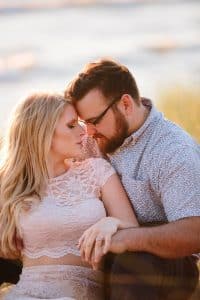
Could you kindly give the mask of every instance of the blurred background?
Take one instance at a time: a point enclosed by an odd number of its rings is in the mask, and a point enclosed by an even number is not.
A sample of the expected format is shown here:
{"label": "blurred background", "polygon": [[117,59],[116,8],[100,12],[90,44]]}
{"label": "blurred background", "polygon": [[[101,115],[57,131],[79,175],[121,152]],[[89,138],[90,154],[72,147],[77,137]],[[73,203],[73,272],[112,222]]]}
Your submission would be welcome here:
{"label": "blurred background", "polygon": [[35,90],[43,90],[62,91],[73,76],[89,61],[103,57],[113,58],[128,66],[136,78],[142,96],[150,97],[160,110],[164,111],[166,116],[182,126],[193,135],[196,140],[200,142],[200,33],[200,1],[168,0],[145,0],[117,0],[98,0],[70,0],[0,0],[0,134],[2,135],[10,112],[18,100]]}

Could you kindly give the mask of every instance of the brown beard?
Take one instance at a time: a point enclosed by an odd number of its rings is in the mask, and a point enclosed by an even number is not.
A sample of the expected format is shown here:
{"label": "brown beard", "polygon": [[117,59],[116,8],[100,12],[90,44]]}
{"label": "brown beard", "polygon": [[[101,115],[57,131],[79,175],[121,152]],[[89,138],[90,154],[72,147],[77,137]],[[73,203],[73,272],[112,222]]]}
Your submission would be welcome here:
{"label": "brown beard", "polygon": [[118,110],[116,108],[115,113],[115,127],[116,125],[115,134],[110,138],[108,138],[103,135],[96,133],[98,134],[94,136],[97,140],[100,150],[104,153],[111,153],[113,152],[122,145],[125,139],[128,135],[128,124],[125,118],[122,113]]}

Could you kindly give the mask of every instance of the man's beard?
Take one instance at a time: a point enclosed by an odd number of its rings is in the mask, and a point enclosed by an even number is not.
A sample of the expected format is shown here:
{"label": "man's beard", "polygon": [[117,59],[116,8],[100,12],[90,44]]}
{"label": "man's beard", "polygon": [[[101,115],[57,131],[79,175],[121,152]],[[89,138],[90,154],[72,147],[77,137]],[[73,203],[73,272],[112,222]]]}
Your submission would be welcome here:
{"label": "man's beard", "polygon": [[118,110],[116,111],[115,112],[115,133],[112,137],[108,138],[98,133],[94,136],[97,140],[97,142],[101,151],[104,153],[108,153],[108,154],[112,153],[123,144],[124,141],[128,135],[128,124],[125,118],[122,113]]}

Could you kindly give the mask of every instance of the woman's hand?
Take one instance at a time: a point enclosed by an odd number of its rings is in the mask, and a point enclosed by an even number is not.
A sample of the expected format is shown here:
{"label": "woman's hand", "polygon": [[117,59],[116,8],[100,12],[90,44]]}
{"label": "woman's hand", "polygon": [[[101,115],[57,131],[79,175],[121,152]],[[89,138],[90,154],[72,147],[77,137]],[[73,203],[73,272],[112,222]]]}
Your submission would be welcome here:
{"label": "woman's hand", "polygon": [[118,219],[113,217],[104,217],[102,219],[85,231],[79,240],[78,247],[80,251],[82,259],[90,263],[94,266],[96,261],[99,256],[100,253],[106,254],[110,248],[112,235],[115,234],[120,227],[122,222]]}

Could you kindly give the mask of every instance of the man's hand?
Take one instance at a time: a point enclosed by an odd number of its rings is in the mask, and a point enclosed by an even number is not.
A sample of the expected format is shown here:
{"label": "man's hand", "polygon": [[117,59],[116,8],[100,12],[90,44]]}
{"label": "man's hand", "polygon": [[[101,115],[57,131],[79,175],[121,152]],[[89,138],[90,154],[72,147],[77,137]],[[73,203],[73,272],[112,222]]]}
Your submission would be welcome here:
{"label": "man's hand", "polygon": [[118,254],[122,253],[126,251],[137,252],[145,252],[154,254],[163,258],[178,258],[192,255],[192,254],[200,252],[200,236],[199,232],[200,224],[200,217],[188,217],[176,221],[161,225],[145,227],[139,227],[120,230],[112,236],[111,243],[109,250],[111,252]]}

